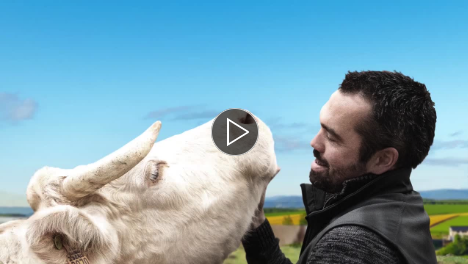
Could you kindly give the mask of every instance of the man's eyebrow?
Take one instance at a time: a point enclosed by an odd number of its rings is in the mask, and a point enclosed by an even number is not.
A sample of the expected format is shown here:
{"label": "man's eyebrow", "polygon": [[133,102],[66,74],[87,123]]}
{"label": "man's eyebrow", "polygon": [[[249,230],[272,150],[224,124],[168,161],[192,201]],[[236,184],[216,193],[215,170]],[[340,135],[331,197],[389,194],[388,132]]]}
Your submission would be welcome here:
{"label": "man's eyebrow", "polygon": [[329,133],[339,141],[343,142],[343,140],[341,136],[333,129],[321,123],[321,126]]}

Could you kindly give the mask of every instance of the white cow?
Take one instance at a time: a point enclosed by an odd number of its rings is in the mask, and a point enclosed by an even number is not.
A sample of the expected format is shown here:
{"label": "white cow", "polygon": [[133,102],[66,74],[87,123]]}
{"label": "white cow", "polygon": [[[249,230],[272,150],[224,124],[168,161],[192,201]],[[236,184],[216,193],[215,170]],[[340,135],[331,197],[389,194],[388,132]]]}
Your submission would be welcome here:
{"label": "white cow", "polygon": [[[35,212],[29,219],[10,222],[0,225],[0,263],[7,264],[56,264],[75,263],[71,252],[75,252],[76,263],[107,264],[112,263],[121,264],[206,263],[220,263],[240,245],[240,240],[248,228],[264,188],[278,171],[272,135],[268,127],[255,116],[259,129],[257,144],[246,154],[238,156],[229,156],[218,150],[211,139],[211,128],[213,120],[201,126],[154,144],[162,123],[157,121],[144,133],[120,149],[95,163],[70,169],[45,167],[37,171],[32,178],[27,189],[27,200]],[[246,116],[236,116],[239,123],[248,123]],[[244,124],[251,127],[256,124]]]}

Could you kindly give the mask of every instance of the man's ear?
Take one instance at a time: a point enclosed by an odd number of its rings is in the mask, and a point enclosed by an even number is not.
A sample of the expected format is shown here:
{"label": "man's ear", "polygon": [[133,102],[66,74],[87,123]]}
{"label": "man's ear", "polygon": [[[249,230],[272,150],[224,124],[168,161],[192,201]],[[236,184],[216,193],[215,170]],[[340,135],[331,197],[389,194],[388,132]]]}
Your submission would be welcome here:
{"label": "man's ear", "polygon": [[395,169],[395,164],[397,163],[399,155],[398,151],[394,148],[393,147],[389,147],[384,149],[383,149],[376,152],[367,163],[367,171],[374,174],[379,175],[393,169]]}
{"label": "man's ear", "polygon": [[26,234],[26,240],[32,251],[41,259],[47,263],[56,264],[68,263],[66,259],[69,251],[76,250],[80,251],[88,258],[91,263],[112,263],[114,256],[118,255],[118,240],[117,235],[105,220],[99,217],[92,216],[77,208],[66,205],[62,205],[46,209],[42,212],[40,211],[33,215],[28,221],[29,223]]}

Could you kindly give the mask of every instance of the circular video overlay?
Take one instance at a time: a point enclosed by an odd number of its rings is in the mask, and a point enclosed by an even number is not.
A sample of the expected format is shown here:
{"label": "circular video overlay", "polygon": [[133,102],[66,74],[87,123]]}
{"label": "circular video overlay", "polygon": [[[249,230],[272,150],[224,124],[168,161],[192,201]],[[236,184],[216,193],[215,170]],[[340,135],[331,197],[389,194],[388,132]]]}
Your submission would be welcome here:
{"label": "circular video overlay", "polygon": [[258,136],[258,125],[250,112],[240,109],[228,109],[217,116],[212,125],[212,139],[219,150],[229,155],[241,155],[249,151],[256,143]]}

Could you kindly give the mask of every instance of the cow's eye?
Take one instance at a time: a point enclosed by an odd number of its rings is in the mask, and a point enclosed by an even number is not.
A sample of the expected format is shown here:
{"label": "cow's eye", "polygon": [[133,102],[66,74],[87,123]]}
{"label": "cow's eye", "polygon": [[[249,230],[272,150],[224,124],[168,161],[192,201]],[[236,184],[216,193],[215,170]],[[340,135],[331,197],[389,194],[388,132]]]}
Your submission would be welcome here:
{"label": "cow's eye", "polygon": [[150,179],[154,181],[158,179],[159,175],[159,171],[154,171],[156,172],[152,172],[150,178]]}
{"label": "cow's eye", "polygon": [[54,243],[54,245],[57,250],[61,250],[63,247],[63,237],[59,234],[58,234],[53,237]]}
{"label": "cow's eye", "polygon": [[162,179],[162,175],[164,167],[167,167],[167,163],[162,161],[149,161],[146,171],[147,177],[149,180],[151,184],[155,184],[158,181]]}

